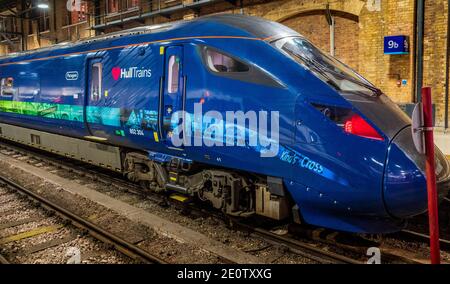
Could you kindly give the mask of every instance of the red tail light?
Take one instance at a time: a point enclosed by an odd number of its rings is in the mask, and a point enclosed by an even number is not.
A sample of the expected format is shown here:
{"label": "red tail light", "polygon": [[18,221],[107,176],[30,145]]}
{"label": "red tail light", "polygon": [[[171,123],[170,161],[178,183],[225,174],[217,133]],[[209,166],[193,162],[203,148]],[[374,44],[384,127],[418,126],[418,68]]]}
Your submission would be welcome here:
{"label": "red tail light", "polygon": [[360,116],[356,114],[355,114],[345,121],[344,126],[344,131],[351,134],[367,138],[383,141],[384,139],[377,131]]}
{"label": "red tail light", "polygon": [[347,133],[371,139],[383,141],[384,139],[376,130],[359,115],[352,111],[351,109],[347,108],[317,104],[313,103],[312,105],[325,116],[332,121],[337,125],[342,128]]}

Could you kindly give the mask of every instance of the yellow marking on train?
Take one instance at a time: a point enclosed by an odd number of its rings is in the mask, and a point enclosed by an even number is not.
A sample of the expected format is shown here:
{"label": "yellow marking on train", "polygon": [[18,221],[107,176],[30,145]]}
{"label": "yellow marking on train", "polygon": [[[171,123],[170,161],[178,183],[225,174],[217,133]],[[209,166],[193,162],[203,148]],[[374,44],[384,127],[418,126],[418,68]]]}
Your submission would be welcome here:
{"label": "yellow marking on train", "polygon": [[159,139],[158,134],[159,133],[155,132],[153,133],[155,142],[159,142]]}
{"label": "yellow marking on train", "polygon": [[180,202],[184,202],[189,199],[188,198],[188,197],[175,194],[170,195],[170,198],[176,200]]}
{"label": "yellow marking on train", "polygon": [[109,93],[106,89],[104,95],[106,97],[108,97]]}
{"label": "yellow marking on train", "polygon": [[163,46],[161,46],[160,49],[160,55],[164,55],[164,52],[165,50]]}
{"label": "yellow marking on train", "polygon": [[56,231],[63,226],[61,225],[54,225],[56,226],[51,226],[39,227],[35,229],[25,232],[10,236],[0,239],[0,244],[4,244],[32,237],[39,235]]}
{"label": "yellow marking on train", "polygon": [[177,181],[177,178],[175,177],[170,177],[170,180],[173,181]]}
{"label": "yellow marking on train", "polygon": [[94,136],[84,136],[85,139],[96,141],[107,141],[107,138],[100,137]]}

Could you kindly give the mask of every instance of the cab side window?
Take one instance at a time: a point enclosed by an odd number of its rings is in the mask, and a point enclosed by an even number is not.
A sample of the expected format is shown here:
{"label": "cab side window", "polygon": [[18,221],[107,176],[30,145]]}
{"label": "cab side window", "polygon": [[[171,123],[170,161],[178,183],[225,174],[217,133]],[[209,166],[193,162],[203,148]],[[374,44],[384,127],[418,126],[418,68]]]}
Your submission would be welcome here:
{"label": "cab side window", "polygon": [[213,47],[204,45],[199,45],[199,52],[205,68],[214,75],[232,80],[256,84],[276,88],[286,88],[278,79],[265,70],[251,63],[248,59],[240,58],[236,56],[217,49]]}
{"label": "cab side window", "polygon": [[246,72],[250,70],[248,66],[233,58],[217,51],[208,48],[206,51],[206,61],[208,66],[210,70],[220,73],[237,72]]}
{"label": "cab side window", "polygon": [[179,88],[180,65],[179,59],[176,55],[172,55],[169,59],[168,68],[168,93],[173,94],[173,93],[177,93]]}
{"label": "cab side window", "polygon": [[101,99],[102,89],[102,63],[95,63],[92,65],[91,76],[91,82],[90,93],[91,101],[95,102],[100,100]]}

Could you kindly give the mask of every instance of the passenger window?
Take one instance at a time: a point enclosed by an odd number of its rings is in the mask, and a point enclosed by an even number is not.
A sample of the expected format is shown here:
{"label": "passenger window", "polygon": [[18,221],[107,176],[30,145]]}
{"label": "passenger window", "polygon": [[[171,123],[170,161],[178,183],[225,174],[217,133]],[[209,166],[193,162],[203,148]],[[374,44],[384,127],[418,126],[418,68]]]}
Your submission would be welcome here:
{"label": "passenger window", "polygon": [[206,57],[208,66],[212,71],[221,73],[232,72],[245,72],[249,71],[249,67],[246,65],[228,56],[213,50],[207,49],[206,53]]}
{"label": "passenger window", "polygon": [[91,80],[91,101],[95,102],[100,100],[101,99],[102,89],[102,64],[100,63],[95,63],[92,65]]}
{"label": "passenger window", "polygon": [[14,88],[13,90],[14,84],[14,79],[11,77],[7,77],[9,78],[2,78],[1,81],[1,90],[0,95],[3,96],[12,96],[14,93]]}
{"label": "passenger window", "polygon": [[179,72],[180,66],[179,59],[177,56],[173,55],[169,58],[168,69],[168,93],[177,93],[179,88]]}

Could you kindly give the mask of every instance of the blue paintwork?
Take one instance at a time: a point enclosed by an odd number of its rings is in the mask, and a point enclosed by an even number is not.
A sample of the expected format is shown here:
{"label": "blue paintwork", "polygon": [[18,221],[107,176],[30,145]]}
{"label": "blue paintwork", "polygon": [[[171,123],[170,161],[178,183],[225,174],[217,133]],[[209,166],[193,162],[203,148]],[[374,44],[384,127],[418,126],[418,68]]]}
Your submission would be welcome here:
{"label": "blue paintwork", "polygon": [[[280,30],[279,34],[267,35],[275,37],[298,34],[278,24],[243,16],[224,16],[204,18],[176,25],[170,29],[148,34],[126,36],[29,54],[0,60],[0,76],[18,77],[22,71],[28,80],[16,79],[15,86],[27,88],[26,97],[15,99],[47,103],[60,103],[87,107],[82,121],[64,120],[0,113],[0,121],[83,139],[84,136],[93,135],[107,138],[109,144],[148,151],[151,158],[163,162],[171,155],[197,162],[282,178],[292,198],[299,206],[301,215],[307,223],[346,231],[379,233],[398,230],[403,222],[396,217],[410,216],[422,212],[426,208],[420,202],[413,206],[400,203],[405,188],[415,188],[415,192],[408,197],[410,201],[422,198],[425,191],[422,179],[404,175],[398,180],[399,173],[394,170],[396,164],[413,171],[417,170],[414,163],[396,146],[391,144],[392,137],[386,134],[359,109],[336,90],[316,77],[313,73],[279,51],[252,31],[259,28],[247,29],[224,22],[228,17],[237,21],[243,19],[256,25],[262,22]],[[184,147],[182,151],[169,148],[168,141],[155,141],[154,132],[165,134],[157,125],[157,117],[167,115],[158,113],[160,78],[164,78],[169,54],[178,54],[181,58],[181,73],[187,77],[185,109],[193,114],[194,104],[203,99],[203,113],[210,110],[220,111],[225,117],[225,111],[252,110],[278,111],[280,115],[280,151],[275,158],[261,158],[258,149],[247,147]],[[218,76],[207,70],[199,53],[199,45],[214,47],[260,69],[282,86],[277,87]],[[312,107],[311,103],[319,103],[353,109],[383,135],[383,142],[346,134],[343,130]],[[87,69],[95,62],[103,63],[103,91],[108,91],[108,96],[92,103],[89,98]],[[124,68],[134,67],[151,69],[151,77],[114,80],[112,70],[117,67]],[[180,96],[169,97],[165,88],[163,106],[170,105],[180,110]],[[390,126],[394,134],[409,125],[410,121],[401,118]],[[395,117],[400,115],[389,109],[394,107],[392,102],[375,102],[375,107],[385,109]],[[72,77],[66,72],[78,72],[77,80],[67,80],[66,76]],[[130,130],[138,127],[144,135],[132,135]],[[148,117],[146,126],[139,125],[143,117]],[[126,136],[116,135],[118,130],[123,130]],[[33,89],[38,90],[34,97],[30,95]],[[166,52],[160,53],[162,46]],[[386,170],[387,159],[390,165]]]}
{"label": "blue paintwork", "polygon": [[386,201],[386,205],[389,212],[396,217],[401,218],[405,218],[416,214],[420,210],[425,211],[424,209],[427,205],[427,193],[422,189],[426,188],[426,180],[423,174],[414,162],[409,159],[406,155],[396,144],[392,144],[389,148],[389,157],[386,170],[387,174],[385,178],[385,189],[384,196]]}

